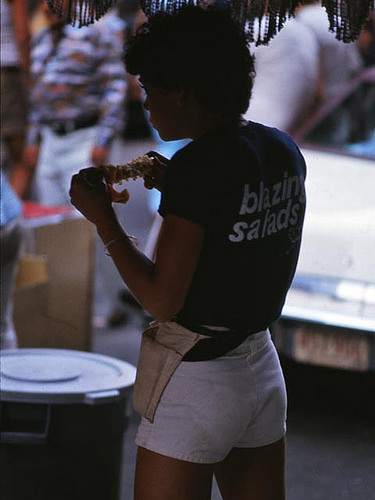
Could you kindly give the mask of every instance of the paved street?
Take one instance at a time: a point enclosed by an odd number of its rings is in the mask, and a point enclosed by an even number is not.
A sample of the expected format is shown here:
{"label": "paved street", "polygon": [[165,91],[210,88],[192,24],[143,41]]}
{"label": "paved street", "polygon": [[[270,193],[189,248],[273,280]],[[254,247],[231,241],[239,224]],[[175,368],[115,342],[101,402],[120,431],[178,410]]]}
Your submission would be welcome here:
{"label": "paved street", "polygon": [[[289,392],[289,407],[287,461],[287,500],[371,500],[375,498],[375,375],[340,372],[314,368],[285,363]],[[125,326],[111,329],[106,326],[106,317],[115,306],[120,304],[117,295],[122,286],[110,259],[104,255],[102,246],[98,241],[96,293],[94,313],[93,350],[136,364],[143,320],[132,308],[128,307],[129,321]],[[137,181],[131,185],[131,199],[127,205],[120,208],[122,218],[128,231],[139,238],[141,247],[145,242],[153,218],[147,207],[147,194],[141,182]],[[136,414],[132,413],[124,441],[124,450],[121,500],[132,500],[132,493],[136,450],[134,440],[138,419]],[[117,144],[112,159],[112,163],[120,163],[152,149],[154,145],[151,141],[145,143]],[[215,486],[212,499],[217,500],[221,498]]]}

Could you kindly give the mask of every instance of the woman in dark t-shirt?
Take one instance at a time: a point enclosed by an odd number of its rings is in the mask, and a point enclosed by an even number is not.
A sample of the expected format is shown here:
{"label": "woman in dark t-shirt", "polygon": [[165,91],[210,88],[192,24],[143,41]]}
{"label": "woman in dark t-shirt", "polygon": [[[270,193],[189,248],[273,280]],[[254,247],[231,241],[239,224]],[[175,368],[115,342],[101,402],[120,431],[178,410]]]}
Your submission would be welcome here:
{"label": "woman in dark t-shirt", "polygon": [[143,335],[134,394],[134,407],[143,415],[136,439],[138,446],[135,486],[135,499],[209,500],[214,474],[224,499],[283,499],[286,402],[285,385],[277,355],[269,334],[268,326],[279,317],[296,268],[305,209],[305,162],[295,143],[284,132],[241,119],[248,106],[254,74],[253,59],[249,52],[245,36],[228,14],[212,8],[184,7],[171,14],[157,14],[150,17],[128,44],[124,59],[128,72],[139,76],[146,93],[145,108],[150,112],[150,120],[164,140],[191,138],[191,142],[175,154],[170,161],[154,153],[154,172],[145,179],[146,187],[161,189],[160,215],[164,218],[153,262],[137,249],[118,221],[105,185],[90,169],[84,169],[72,179],[71,196],[73,204],[92,222],[129,289],[155,320]]}

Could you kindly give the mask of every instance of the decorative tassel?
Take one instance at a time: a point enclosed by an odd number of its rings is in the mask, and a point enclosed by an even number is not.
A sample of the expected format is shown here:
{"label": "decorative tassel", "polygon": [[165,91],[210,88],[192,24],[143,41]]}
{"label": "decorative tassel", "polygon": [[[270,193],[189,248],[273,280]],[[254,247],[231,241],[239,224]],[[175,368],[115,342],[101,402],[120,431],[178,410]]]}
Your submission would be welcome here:
{"label": "decorative tassel", "polygon": [[351,42],[356,40],[359,36],[370,14],[375,8],[375,0],[322,0],[322,5],[326,8],[330,26],[330,30],[336,34],[336,38],[345,42]]}
{"label": "decorative tassel", "polygon": [[[309,3],[309,0],[228,0],[228,4],[234,17],[247,34],[249,41],[255,42],[256,45],[267,44],[282,28],[286,20],[293,16],[297,6]],[[335,33],[337,39],[347,42],[355,41],[361,32],[369,15],[375,8],[375,0],[322,0],[322,5],[326,10],[331,31]],[[117,0],[69,0],[67,23],[81,27],[90,24],[99,19],[115,4]],[[159,11],[172,12],[184,5],[194,5],[207,6],[208,0],[140,0],[141,9],[149,16]],[[63,0],[46,0],[50,10],[60,17],[63,13]]]}
{"label": "decorative tassel", "polygon": [[[67,15],[66,24],[77,25],[79,27],[86,26],[93,23],[104,15],[108,10],[110,8],[115,5],[116,0],[69,0],[67,8]],[[62,17],[64,0],[45,0],[50,10],[58,17]]]}

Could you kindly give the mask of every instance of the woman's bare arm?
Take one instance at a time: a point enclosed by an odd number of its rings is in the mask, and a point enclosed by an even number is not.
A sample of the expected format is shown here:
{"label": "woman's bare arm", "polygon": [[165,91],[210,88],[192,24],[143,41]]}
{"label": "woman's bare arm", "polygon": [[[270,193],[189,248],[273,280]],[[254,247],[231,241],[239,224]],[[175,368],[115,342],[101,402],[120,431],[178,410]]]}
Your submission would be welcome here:
{"label": "woman's bare arm", "polygon": [[173,215],[167,215],[163,221],[159,237],[155,261],[153,262],[137,249],[129,238],[125,236],[119,226],[114,232],[107,226],[97,227],[99,235],[105,243],[113,240],[114,233],[118,239],[109,246],[108,250],[117,268],[119,273],[131,292],[143,307],[150,313],[152,317],[160,321],[165,321],[170,319],[179,312],[182,307],[198,262],[203,240],[203,228],[197,224]]}
{"label": "woman's bare arm", "polygon": [[78,175],[73,178],[71,192],[72,203],[94,224],[105,246],[112,242],[107,248],[122,278],[131,292],[139,302],[156,320],[163,321],[170,319],[179,312],[183,305],[197,265],[202,246],[204,233],[203,227],[198,224],[170,214],[164,218],[159,237],[155,261],[153,262],[137,249],[120,224],[116,216],[104,187],[92,188],[86,185],[82,177]]}

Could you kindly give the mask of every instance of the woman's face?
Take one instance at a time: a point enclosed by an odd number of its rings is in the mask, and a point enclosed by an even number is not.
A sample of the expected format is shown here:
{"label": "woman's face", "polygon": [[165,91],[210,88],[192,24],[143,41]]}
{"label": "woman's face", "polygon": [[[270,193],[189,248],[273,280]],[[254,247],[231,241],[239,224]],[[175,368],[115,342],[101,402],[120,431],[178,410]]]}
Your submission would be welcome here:
{"label": "woman's face", "polygon": [[144,104],[144,108],[149,111],[150,117],[150,122],[157,131],[162,139],[168,141],[175,140],[187,137],[185,133],[186,119],[184,108],[181,102],[181,93],[177,91],[162,89],[148,82],[142,82],[141,85],[145,92],[146,98]]}

